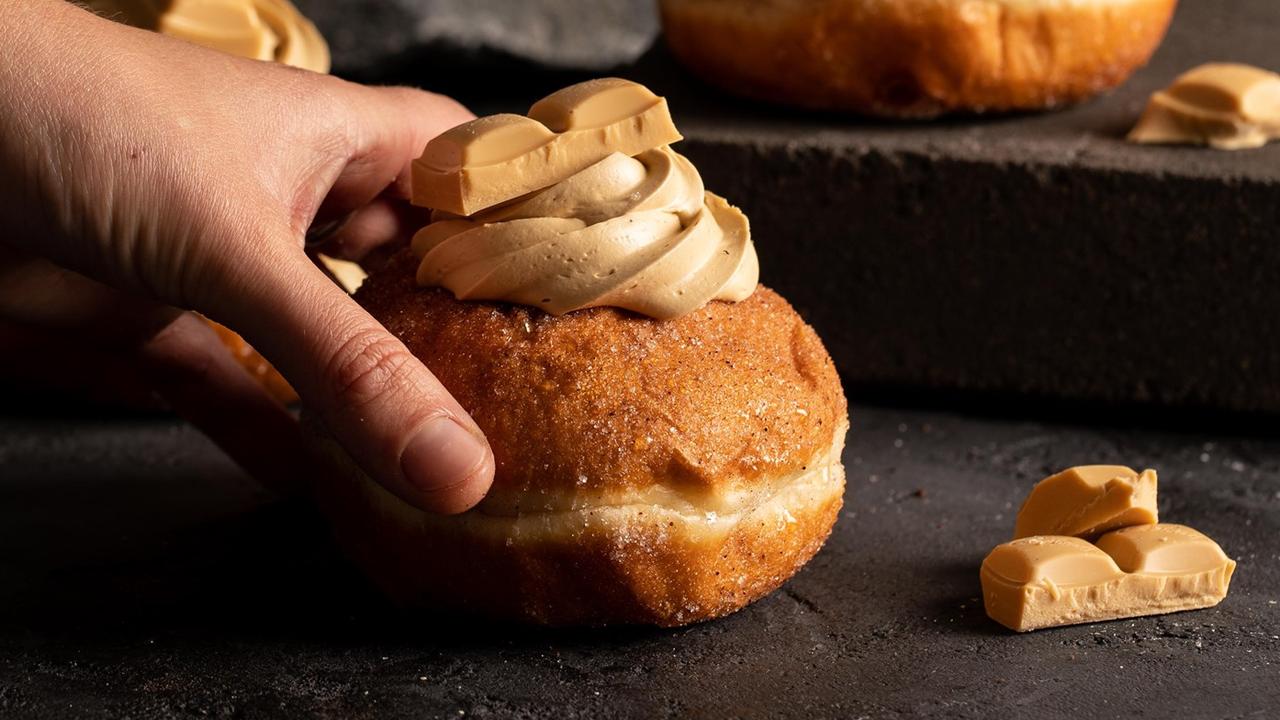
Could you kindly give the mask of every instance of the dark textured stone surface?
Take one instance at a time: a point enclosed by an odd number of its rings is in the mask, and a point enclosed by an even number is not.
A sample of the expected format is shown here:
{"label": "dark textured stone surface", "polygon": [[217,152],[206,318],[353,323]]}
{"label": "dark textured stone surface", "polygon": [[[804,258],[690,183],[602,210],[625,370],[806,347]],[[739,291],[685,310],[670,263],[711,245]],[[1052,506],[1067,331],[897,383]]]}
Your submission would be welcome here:
{"label": "dark textured stone surface", "polygon": [[420,62],[422,69],[443,73],[455,69],[438,63],[442,54],[504,56],[554,67],[602,70],[635,61],[651,43],[658,31],[654,0],[468,0],[296,0],[296,4],[316,23],[331,45],[336,72],[365,76]]}
{"label": "dark textured stone surface", "polygon": [[[976,418],[916,411],[857,409],[847,457],[850,482],[846,508],[824,552],[781,591],[725,620],[674,631],[638,629],[558,632],[502,627],[390,610],[338,557],[319,521],[300,503],[271,502],[192,430],[148,419],[63,420],[13,416],[0,420],[0,717],[526,717],[999,717],[1077,720],[1083,717],[1273,718],[1280,694],[1280,440],[1184,431],[1163,432]],[[1116,461],[1160,469],[1162,517],[1203,529],[1241,562],[1229,598],[1211,610],[1014,635],[986,620],[978,600],[977,566],[986,552],[1009,534],[1016,507],[1031,482],[1052,470],[1076,463]]]}

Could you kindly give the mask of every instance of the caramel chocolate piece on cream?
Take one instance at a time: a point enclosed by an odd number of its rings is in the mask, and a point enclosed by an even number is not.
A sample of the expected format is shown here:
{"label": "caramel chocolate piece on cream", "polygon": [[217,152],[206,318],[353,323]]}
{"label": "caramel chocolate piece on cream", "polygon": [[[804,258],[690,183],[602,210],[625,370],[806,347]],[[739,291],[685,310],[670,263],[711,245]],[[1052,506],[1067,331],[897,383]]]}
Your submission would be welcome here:
{"label": "caramel chocolate piece on cream", "polygon": [[1280,75],[1257,67],[1232,63],[1209,63],[1193,69],[1178,77],[1170,87],[1154,94],[1138,123],[1128,135],[1128,140],[1139,143],[1188,144],[1205,144],[1218,149],[1234,150],[1259,147],[1280,136]]}
{"label": "caramel chocolate piece on cream", "polygon": [[1049,627],[1181,611],[1215,606],[1225,597],[1236,565],[1212,539],[1189,527],[1173,524],[1155,524],[1130,527],[1111,532],[1092,544],[1079,538],[1063,536],[1037,536],[1018,539],[996,547],[983,562],[980,575],[986,612],[992,619],[1013,630],[1021,632]]}
{"label": "caramel chocolate piece on cream", "polygon": [[642,85],[617,78],[603,78],[567,87],[533,104],[527,116],[503,114],[479,118],[456,127],[431,140],[413,166],[413,203],[464,217],[552,185],[599,162],[614,152],[632,156],[682,140],[670,116],[666,101]]}
{"label": "caramel chocolate piece on cream", "polygon": [[1145,470],[1139,473],[1125,466],[1092,465],[1073,467],[1049,477],[1036,484],[1024,502],[1016,518],[1014,539],[1040,535],[1058,535],[1091,538],[1116,528],[1157,523],[1157,476],[1154,470]]}

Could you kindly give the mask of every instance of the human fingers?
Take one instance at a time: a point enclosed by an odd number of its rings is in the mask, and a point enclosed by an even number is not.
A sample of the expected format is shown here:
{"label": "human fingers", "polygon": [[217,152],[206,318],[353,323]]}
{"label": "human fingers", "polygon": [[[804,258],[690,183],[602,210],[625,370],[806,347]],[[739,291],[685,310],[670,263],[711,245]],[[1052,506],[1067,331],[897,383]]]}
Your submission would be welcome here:
{"label": "human fingers", "polygon": [[344,116],[343,126],[350,152],[349,158],[331,186],[318,214],[321,220],[338,217],[364,206],[380,195],[405,200],[409,198],[409,169],[412,161],[419,156],[429,140],[446,130],[474,118],[474,114],[451,98],[408,87],[370,87],[348,83],[333,106]]}
{"label": "human fingers", "polygon": [[138,371],[136,363],[112,349],[85,342],[83,338],[63,331],[34,327],[0,317],[0,346],[5,349],[0,355],[0,382],[27,398],[44,399],[50,394],[143,410],[160,410],[162,406]]}
{"label": "human fingers", "polygon": [[125,294],[43,260],[5,251],[0,259],[0,343],[7,350],[0,365],[8,375],[108,402],[123,401],[134,407],[157,407],[155,399],[198,427],[252,475],[274,490],[285,492],[295,489],[306,454],[297,422],[231,354],[206,321],[192,314]]}
{"label": "human fingers", "polygon": [[192,313],[182,313],[136,347],[134,357],[144,382],[178,415],[195,425],[252,476],[269,488],[283,494],[291,494],[301,489],[309,470],[309,455],[297,420],[252,377],[230,353],[207,322]]}
{"label": "human fingers", "polygon": [[407,348],[318,270],[303,254],[282,252],[237,276],[238,285],[221,294],[214,314],[244,334],[293,384],[306,404],[373,478],[407,502],[432,512],[453,513],[468,509],[481,499],[493,480],[494,457],[481,431],[433,375]]}

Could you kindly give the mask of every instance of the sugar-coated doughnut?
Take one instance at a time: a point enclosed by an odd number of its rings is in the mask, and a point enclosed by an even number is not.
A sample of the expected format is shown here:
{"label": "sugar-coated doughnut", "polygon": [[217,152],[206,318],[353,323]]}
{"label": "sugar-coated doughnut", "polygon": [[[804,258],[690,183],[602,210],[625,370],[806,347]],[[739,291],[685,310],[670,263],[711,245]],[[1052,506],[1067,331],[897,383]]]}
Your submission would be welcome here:
{"label": "sugar-coated doughnut", "polygon": [[848,427],[846,403],[834,365],[814,332],[779,295],[763,287],[739,303],[716,301],[674,320],[659,321],[612,308],[593,308],[555,317],[540,310],[499,303],[457,301],[445,290],[415,285],[416,258],[407,250],[371,276],[355,297],[437,375],[484,431],[496,456],[495,484],[481,505],[458,516],[437,516],[416,510],[362,474],[313,417],[307,419],[317,447],[335,470],[316,491],[343,547],[377,584],[404,606],[453,606],[486,616],[556,625],[650,624],[678,626],[731,613],[781,585],[815,554],[830,532],[842,503],[845,476],[839,459]]}

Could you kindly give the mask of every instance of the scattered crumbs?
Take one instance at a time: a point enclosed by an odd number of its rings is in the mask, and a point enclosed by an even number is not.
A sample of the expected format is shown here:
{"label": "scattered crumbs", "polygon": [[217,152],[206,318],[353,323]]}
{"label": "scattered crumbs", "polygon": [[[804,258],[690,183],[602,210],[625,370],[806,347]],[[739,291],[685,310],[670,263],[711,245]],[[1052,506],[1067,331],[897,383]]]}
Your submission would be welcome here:
{"label": "scattered crumbs", "polygon": [[1229,466],[1232,471],[1237,472],[1243,472],[1245,468],[1244,462],[1238,461],[1232,461]]}
{"label": "scattered crumbs", "polygon": [[1210,454],[1206,452],[1202,452],[1199,457],[1200,461],[1203,463],[1209,462],[1210,458]]}
{"label": "scattered crumbs", "polygon": [[926,491],[922,488],[918,488],[911,493],[911,497],[922,498],[926,498]]}
{"label": "scattered crumbs", "polygon": [[871,483],[877,483],[879,482],[879,478],[877,475],[873,474],[869,476],[868,481]]}
{"label": "scattered crumbs", "polygon": [[900,448],[904,446],[904,441],[900,438],[894,440],[893,444],[895,448]]}
{"label": "scattered crumbs", "polygon": [[904,433],[907,432],[908,426],[904,423],[899,423],[896,430],[900,433]]}

